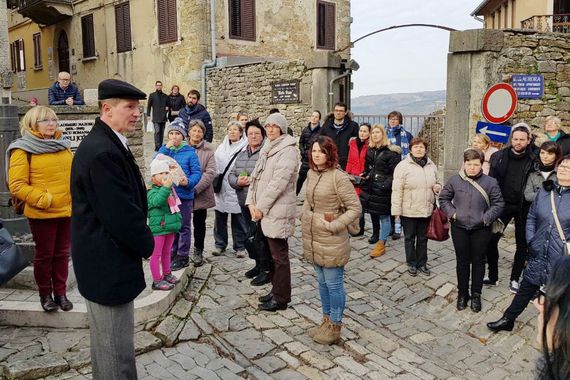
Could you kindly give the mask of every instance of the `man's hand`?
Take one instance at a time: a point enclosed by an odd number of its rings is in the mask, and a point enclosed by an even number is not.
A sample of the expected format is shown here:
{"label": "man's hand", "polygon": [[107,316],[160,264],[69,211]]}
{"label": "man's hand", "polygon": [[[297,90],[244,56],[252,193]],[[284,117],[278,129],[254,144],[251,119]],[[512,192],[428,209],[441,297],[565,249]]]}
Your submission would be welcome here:
{"label": "man's hand", "polygon": [[246,187],[250,185],[250,177],[248,176],[239,176],[237,179],[237,185],[241,187]]}
{"label": "man's hand", "polygon": [[74,105],[73,104],[73,99],[72,97],[68,97],[65,101],[66,104],[70,106]]}

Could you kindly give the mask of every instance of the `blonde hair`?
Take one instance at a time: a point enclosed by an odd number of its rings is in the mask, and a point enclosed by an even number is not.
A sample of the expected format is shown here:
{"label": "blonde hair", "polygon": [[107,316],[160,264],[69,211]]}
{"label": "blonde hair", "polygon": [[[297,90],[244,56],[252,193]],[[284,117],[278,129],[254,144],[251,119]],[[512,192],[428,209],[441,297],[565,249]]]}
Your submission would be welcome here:
{"label": "blonde hair", "polygon": [[[374,124],[370,130],[369,145],[370,148],[374,148],[386,146],[388,145],[388,140],[385,128],[382,124]],[[377,143],[372,140],[372,132],[376,129],[380,129],[382,132],[382,136],[380,140],[381,141]]]}
{"label": "blonde hair", "polygon": [[44,106],[38,105],[28,110],[22,119],[20,123],[20,132],[22,136],[27,133],[37,132],[37,127],[38,121],[48,119],[58,119],[56,114],[51,108]]}
{"label": "blonde hair", "polygon": [[560,130],[562,126],[561,119],[555,116],[548,116],[545,120],[545,126],[548,122],[552,121],[557,127]]}
{"label": "blonde hair", "polygon": [[490,138],[485,134],[481,133],[479,133],[474,136],[473,141],[474,142],[478,140],[483,143],[487,146],[489,146],[491,142]]}

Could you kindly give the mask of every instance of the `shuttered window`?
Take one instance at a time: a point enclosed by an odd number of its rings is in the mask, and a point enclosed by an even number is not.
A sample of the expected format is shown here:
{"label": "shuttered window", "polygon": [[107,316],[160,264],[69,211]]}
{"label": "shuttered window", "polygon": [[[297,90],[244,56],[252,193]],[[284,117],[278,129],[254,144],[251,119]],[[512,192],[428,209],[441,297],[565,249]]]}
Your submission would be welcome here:
{"label": "shuttered window", "polygon": [[33,36],[34,50],[34,69],[41,69],[42,67],[41,45],[41,34],[36,32]]}
{"label": "shuttered window", "polygon": [[25,71],[25,64],[24,43],[24,39],[14,41],[11,45],[10,43],[11,49],[11,53],[12,69],[14,72],[18,72]]}
{"label": "shuttered window", "polygon": [[131,34],[130,19],[130,12],[129,3],[128,1],[115,6],[116,37],[117,45],[117,51],[118,53],[132,50]]}
{"label": "shuttered window", "polygon": [[229,32],[230,38],[255,41],[256,37],[255,22],[256,24],[255,0],[228,0],[229,16]]}
{"label": "shuttered window", "polygon": [[317,48],[322,49],[334,50],[336,38],[335,34],[336,30],[336,23],[335,21],[336,17],[335,4],[328,2],[317,0]]}
{"label": "shuttered window", "polygon": [[177,41],[177,15],[176,0],[157,0],[157,12],[158,24],[159,44],[169,43]]}
{"label": "shuttered window", "polygon": [[82,36],[83,58],[96,57],[95,44],[94,33],[93,14],[92,14],[81,17]]}

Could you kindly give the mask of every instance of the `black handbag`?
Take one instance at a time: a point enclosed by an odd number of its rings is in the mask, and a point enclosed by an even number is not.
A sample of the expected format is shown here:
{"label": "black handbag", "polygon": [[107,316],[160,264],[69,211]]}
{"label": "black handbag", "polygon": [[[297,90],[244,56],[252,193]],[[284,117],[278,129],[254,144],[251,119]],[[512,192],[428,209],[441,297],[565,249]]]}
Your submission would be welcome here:
{"label": "black handbag", "polygon": [[215,175],[212,185],[213,183],[213,189],[215,193],[219,193],[221,191],[223,183],[223,180],[225,176],[231,165],[239,153],[241,153],[241,150],[235,154],[231,159],[225,168],[223,172],[224,173],[219,173]]}
{"label": "black handbag", "polygon": [[9,232],[0,224],[0,286],[3,285],[15,276],[30,264],[33,258],[21,252],[20,247],[17,246]]}
{"label": "black handbag", "polygon": [[259,221],[250,224],[250,227],[247,233],[247,236],[244,244],[248,252],[251,259],[257,260],[264,256],[268,255],[268,245],[266,236],[263,234],[260,223]]}

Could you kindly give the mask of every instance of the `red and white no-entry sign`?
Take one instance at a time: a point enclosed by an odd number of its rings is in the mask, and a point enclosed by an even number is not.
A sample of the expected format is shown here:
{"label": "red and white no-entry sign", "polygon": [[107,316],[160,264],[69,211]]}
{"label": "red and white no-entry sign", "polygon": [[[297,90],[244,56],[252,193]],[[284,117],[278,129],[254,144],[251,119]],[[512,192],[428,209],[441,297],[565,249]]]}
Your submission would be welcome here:
{"label": "red and white no-entry sign", "polygon": [[508,120],[513,114],[516,108],[517,102],[517,96],[515,91],[512,86],[506,83],[499,83],[492,86],[486,93],[482,102],[482,112],[485,119],[491,123],[500,124]]}

